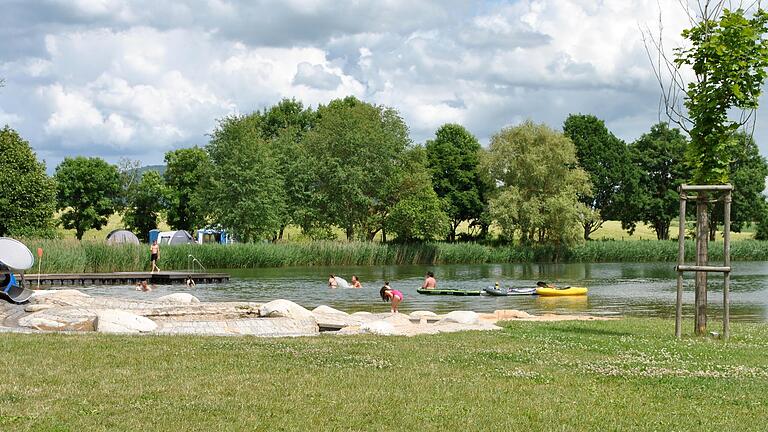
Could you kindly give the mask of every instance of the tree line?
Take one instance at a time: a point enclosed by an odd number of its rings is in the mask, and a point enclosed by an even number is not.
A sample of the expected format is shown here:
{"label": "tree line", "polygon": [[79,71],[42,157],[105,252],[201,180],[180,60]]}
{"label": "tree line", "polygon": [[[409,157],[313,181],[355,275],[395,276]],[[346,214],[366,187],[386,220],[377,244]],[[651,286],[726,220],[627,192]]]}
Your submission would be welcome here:
{"label": "tree line", "polygon": [[[113,213],[122,212],[124,225],[143,239],[163,218],[172,229],[192,230],[203,227],[228,228],[240,241],[280,240],[288,225],[297,226],[312,239],[335,239],[334,228],[339,227],[349,240],[373,240],[378,234],[384,241],[491,240],[490,226],[499,226],[500,242],[541,243],[559,246],[589,238],[606,220],[618,220],[631,235],[639,221],[648,224],[660,239],[669,239],[670,224],[678,212],[677,187],[693,176],[685,157],[688,140],[682,132],[661,122],[637,139],[627,144],[610,132],[601,119],[589,114],[570,114],[559,131],[531,121],[497,131],[486,148],[461,124],[445,124],[423,145],[413,144],[406,124],[396,110],[347,97],[312,109],[291,98],[247,115],[230,116],[219,121],[205,146],[172,150],[165,154],[166,171],[140,171],[138,161],[123,160],[115,166],[97,157],[67,157],[49,178],[26,140],[7,125],[0,133],[0,205],[4,214],[0,221],[0,235],[54,237],[56,224],[74,230],[79,240],[88,229],[101,229]],[[751,135],[735,132],[730,142],[730,178],[735,187],[732,214],[733,231],[739,231],[749,222],[759,221],[758,237],[765,237],[766,203],[763,194],[768,167]],[[714,221],[722,220],[722,209],[715,207],[711,214]],[[470,229],[456,235],[462,222]]]}

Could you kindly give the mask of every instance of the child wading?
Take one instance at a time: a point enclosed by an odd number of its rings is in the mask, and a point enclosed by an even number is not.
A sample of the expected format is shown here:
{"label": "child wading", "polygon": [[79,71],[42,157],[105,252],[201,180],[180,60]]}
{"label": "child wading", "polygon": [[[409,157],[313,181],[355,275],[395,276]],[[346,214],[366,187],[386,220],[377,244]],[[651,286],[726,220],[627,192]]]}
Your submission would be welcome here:
{"label": "child wading", "polygon": [[382,300],[387,301],[391,301],[391,313],[398,313],[398,306],[404,298],[403,294],[399,290],[395,290],[390,287],[388,282],[385,282],[383,287],[381,288],[380,293]]}

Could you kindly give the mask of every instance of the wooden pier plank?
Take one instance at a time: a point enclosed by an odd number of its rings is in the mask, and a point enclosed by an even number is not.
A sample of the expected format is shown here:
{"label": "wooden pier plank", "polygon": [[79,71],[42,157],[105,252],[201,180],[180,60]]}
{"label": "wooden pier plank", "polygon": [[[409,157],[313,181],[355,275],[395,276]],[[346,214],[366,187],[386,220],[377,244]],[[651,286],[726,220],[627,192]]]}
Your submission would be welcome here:
{"label": "wooden pier plank", "polygon": [[100,273],[67,273],[35,274],[24,274],[24,280],[29,284],[35,284],[39,278],[41,285],[55,286],[78,285],[131,285],[144,280],[156,284],[168,284],[185,283],[187,276],[191,276],[196,282],[225,282],[230,280],[229,274],[223,273],[195,273],[166,271],[157,273],[143,272],[122,272]]}

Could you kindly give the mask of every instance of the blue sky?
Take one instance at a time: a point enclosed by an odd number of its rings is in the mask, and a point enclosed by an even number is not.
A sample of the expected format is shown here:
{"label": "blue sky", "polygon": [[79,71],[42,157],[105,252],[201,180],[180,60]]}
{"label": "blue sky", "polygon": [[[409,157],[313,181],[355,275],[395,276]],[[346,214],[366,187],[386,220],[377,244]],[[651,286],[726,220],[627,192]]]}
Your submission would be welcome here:
{"label": "blue sky", "polygon": [[[217,119],[233,113],[247,113],[275,103],[284,97],[294,97],[312,106],[348,95],[396,108],[406,118],[414,142],[425,142],[443,122],[461,122],[485,144],[501,128],[529,119],[559,128],[568,113],[594,113],[621,138],[632,142],[659,120],[659,90],[643,46],[640,28],[657,28],[661,4],[667,47],[679,43],[677,35],[688,23],[677,1],[626,1],[534,0],[502,2],[382,0],[378,1],[283,0],[279,1],[196,0],[185,2],[162,2],[151,0],[3,0],[0,26],[0,76],[7,82],[0,90],[0,122],[19,130],[52,169],[63,157],[75,155],[101,156],[114,163],[121,157],[141,160],[143,164],[160,164],[166,150],[204,144]],[[756,137],[764,155],[768,137],[760,132],[766,116],[759,112]]]}

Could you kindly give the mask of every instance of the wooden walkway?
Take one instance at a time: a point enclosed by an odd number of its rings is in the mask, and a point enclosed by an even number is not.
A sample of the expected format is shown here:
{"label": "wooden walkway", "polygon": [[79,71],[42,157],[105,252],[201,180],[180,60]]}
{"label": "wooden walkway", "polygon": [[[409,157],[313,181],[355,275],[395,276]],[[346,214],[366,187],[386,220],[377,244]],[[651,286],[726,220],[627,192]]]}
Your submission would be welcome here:
{"label": "wooden walkway", "polygon": [[[149,283],[163,285],[185,283],[187,276],[191,276],[195,283],[213,283],[229,281],[230,277],[227,273],[193,273],[174,271],[164,271],[159,273],[141,272],[86,273],[40,274],[40,285],[54,286],[87,285],[131,285],[145,280]],[[36,286],[38,279],[38,274],[25,274],[24,279],[27,286]]]}

